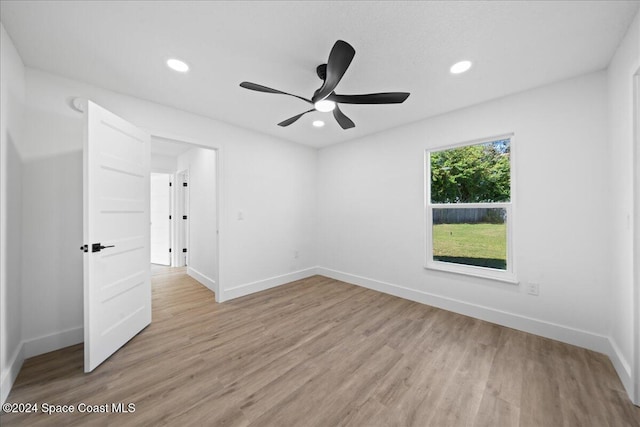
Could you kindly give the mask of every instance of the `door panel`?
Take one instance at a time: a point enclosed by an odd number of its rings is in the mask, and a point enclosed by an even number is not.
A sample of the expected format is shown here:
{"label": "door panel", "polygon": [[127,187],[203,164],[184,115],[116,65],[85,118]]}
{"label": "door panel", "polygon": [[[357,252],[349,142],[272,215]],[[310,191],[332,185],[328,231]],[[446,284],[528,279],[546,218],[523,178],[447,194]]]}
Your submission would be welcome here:
{"label": "door panel", "polygon": [[[151,301],[149,235],[149,204],[150,140],[149,136],[129,123],[97,105],[88,101],[85,112],[84,162],[84,235],[86,251],[84,255],[84,298],[85,372],[90,372],[144,328],[151,322]],[[95,242],[108,247],[93,253],[92,246]]]}

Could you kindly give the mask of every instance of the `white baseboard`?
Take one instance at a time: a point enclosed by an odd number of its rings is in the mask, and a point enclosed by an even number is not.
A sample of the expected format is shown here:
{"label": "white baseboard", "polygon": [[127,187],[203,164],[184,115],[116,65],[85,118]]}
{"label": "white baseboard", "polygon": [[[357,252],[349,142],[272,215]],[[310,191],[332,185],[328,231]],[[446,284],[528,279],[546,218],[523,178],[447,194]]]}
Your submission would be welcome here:
{"label": "white baseboard", "polygon": [[23,343],[21,343],[16,349],[7,365],[7,369],[3,374],[0,383],[0,404],[4,404],[19,373],[25,358],[24,355],[24,347]]}
{"label": "white baseboard", "polygon": [[78,327],[24,341],[24,356],[27,358],[39,355],[84,342],[84,336],[83,327]]}
{"label": "white baseboard", "polygon": [[19,346],[14,353],[8,365],[6,372],[3,372],[3,376],[0,383],[0,402],[4,403],[8,396],[25,359],[84,342],[83,328],[79,327],[28,340],[21,342]]}
{"label": "white baseboard", "polygon": [[310,277],[317,274],[317,270],[316,266],[311,268],[305,269],[282,275],[276,276],[262,280],[234,287],[229,289],[225,289],[223,293],[224,297],[224,301],[226,301],[275,287],[298,280]]}
{"label": "white baseboard", "polygon": [[374,290],[472,317],[515,329],[589,349],[609,355],[610,343],[608,337],[566,326],[540,320],[455,299],[441,296],[372,279],[321,267],[317,267],[317,274]]}
{"label": "white baseboard", "polygon": [[216,293],[216,284],[215,280],[214,280],[195,269],[189,266],[187,268],[187,274],[199,282],[212,291]]}
{"label": "white baseboard", "polygon": [[628,361],[623,355],[616,342],[611,337],[609,340],[609,351],[606,353],[609,357],[626,391],[631,399],[633,400],[634,392],[634,388],[633,379],[631,373],[631,367]]}

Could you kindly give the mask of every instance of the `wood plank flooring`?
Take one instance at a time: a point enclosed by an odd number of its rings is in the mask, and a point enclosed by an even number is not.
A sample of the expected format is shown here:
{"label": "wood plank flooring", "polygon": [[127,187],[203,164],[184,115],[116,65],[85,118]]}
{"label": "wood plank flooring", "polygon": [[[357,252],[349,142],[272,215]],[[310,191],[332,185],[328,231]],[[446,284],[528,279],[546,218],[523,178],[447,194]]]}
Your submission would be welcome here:
{"label": "wood plank flooring", "polygon": [[[27,360],[7,401],[75,405],[75,414],[2,414],[0,421],[3,426],[155,425],[260,426],[589,426],[640,426],[640,408],[631,405],[610,362],[604,355],[319,276],[314,277],[218,305],[210,291],[186,275],[183,269],[155,270],[153,278],[153,323],[91,374],[83,374],[83,346],[77,345]],[[135,403],[135,413],[77,413],[78,404]]]}

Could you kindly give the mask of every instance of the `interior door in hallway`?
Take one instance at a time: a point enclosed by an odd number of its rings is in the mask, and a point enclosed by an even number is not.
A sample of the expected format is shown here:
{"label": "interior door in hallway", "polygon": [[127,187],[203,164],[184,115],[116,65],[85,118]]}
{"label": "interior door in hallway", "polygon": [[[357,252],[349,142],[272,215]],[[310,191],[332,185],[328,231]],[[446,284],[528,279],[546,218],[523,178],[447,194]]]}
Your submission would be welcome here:
{"label": "interior door in hallway", "polygon": [[84,357],[85,373],[93,370],[151,322],[150,243],[150,136],[126,121],[88,100],[85,109],[85,126],[83,151],[84,181],[83,185],[84,283]]}

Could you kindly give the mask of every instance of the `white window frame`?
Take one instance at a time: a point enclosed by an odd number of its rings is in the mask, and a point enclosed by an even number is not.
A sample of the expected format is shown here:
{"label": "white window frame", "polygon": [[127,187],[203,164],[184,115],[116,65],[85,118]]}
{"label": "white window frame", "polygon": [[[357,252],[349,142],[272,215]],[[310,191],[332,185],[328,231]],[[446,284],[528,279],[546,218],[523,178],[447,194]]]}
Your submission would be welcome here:
{"label": "white window frame", "polygon": [[[515,184],[515,154],[514,133],[509,133],[500,135],[453,144],[425,150],[424,164],[425,206],[426,244],[425,269],[436,270],[501,281],[512,284],[517,284],[514,251],[514,227]],[[493,142],[502,139],[510,139],[510,201],[493,203],[431,203],[431,168],[430,154],[436,152],[445,151],[450,149]],[[457,209],[486,208],[504,208],[507,216],[507,264],[505,270],[439,261],[433,259],[433,208],[453,208]]]}

